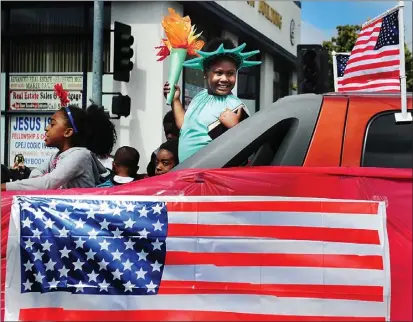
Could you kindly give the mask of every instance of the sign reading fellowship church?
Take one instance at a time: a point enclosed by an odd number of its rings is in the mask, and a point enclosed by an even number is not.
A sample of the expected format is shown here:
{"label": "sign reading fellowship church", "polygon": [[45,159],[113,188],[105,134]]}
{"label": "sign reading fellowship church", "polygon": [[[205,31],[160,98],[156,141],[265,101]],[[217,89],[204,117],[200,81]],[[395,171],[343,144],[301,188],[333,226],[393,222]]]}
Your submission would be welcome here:
{"label": "sign reading fellowship church", "polygon": [[25,158],[25,164],[29,167],[41,167],[49,161],[51,156],[57,152],[56,149],[47,147],[44,141],[45,137],[45,131],[51,120],[50,115],[20,115],[12,115],[10,118],[9,154],[9,163],[11,166],[14,162],[14,157],[18,154],[23,154]]}
{"label": "sign reading fellowship church", "polygon": [[[263,0],[259,0],[258,12],[261,14],[269,21],[276,26],[281,30],[282,26],[282,16],[273,8]],[[248,5],[252,6],[250,7],[255,7],[255,1],[247,1]]]}

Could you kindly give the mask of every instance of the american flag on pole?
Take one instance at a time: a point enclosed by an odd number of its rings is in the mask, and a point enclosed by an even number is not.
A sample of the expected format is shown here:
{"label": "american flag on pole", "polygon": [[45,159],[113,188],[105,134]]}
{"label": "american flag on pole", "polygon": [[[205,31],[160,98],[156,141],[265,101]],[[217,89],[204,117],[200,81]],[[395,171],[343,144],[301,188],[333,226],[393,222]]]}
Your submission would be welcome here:
{"label": "american flag on pole", "polygon": [[5,320],[183,320],[200,321],[204,320],[329,321],[382,321],[390,319],[390,269],[385,206],[384,202],[297,198],[261,197],[233,197],[65,196],[14,196],[8,233]]}
{"label": "american flag on pole", "polygon": [[397,6],[396,9],[371,23],[364,25],[357,39],[347,64],[343,77],[339,82],[338,91],[358,91],[381,92],[395,92],[400,91],[400,66],[399,21],[398,17],[399,11]]}
{"label": "american flag on pole", "polygon": [[335,61],[336,59],[336,63],[335,65],[337,78],[335,80],[337,83],[338,88],[340,88],[341,84],[341,81],[344,75],[344,72],[347,65],[348,61],[350,57],[350,53],[337,53],[334,57]]}

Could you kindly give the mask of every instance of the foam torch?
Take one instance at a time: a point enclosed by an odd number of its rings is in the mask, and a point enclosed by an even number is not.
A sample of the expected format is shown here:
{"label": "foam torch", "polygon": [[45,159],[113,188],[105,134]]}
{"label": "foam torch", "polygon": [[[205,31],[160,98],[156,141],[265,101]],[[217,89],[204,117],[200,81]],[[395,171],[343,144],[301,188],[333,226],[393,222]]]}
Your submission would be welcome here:
{"label": "foam torch", "polygon": [[166,38],[162,39],[162,45],[155,47],[158,51],[157,56],[160,62],[170,55],[170,63],[168,77],[168,82],[170,85],[170,91],[167,97],[166,104],[171,105],[175,92],[175,85],[177,84],[183,68],[183,64],[187,55],[194,56],[199,56],[197,51],[202,49],[204,45],[204,41],[198,39],[202,33],[196,34],[196,30],[194,25],[191,25],[191,21],[189,16],[182,17],[172,9],[168,7],[169,16],[165,16],[162,21],[162,25],[166,34]]}

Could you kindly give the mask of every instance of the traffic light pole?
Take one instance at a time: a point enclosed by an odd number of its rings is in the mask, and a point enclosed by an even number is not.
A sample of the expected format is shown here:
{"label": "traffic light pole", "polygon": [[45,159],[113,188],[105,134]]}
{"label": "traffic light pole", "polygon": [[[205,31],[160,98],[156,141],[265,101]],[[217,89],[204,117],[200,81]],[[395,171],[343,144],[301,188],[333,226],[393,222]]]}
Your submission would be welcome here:
{"label": "traffic light pole", "polygon": [[93,39],[93,69],[92,92],[92,99],[97,106],[102,107],[102,89],[103,67],[103,38],[104,16],[104,1],[94,0],[94,16]]}

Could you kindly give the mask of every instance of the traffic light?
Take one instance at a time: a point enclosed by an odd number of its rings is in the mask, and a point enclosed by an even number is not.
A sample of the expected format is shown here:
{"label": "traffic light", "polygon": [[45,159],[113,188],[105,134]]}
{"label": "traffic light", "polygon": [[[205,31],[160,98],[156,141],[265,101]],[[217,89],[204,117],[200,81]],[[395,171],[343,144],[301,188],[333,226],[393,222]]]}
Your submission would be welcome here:
{"label": "traffic light", "polygon": [[321,94],[328,91],[328,77],[329,73],[328,68],[328,52],[320,45],[297,45],[297,64],[298,94],[309,93]]}
{"label": "traffic light", "polygon": [[127,95],[120,95],[112,97],[112,114],[125,117],[129,116],[130,115],[131,105],[131,100],[129,96]]}
{"label": "traffic light", "polygon": [[114,69],[113,76],[114,80],[118,81],[129,82],[130,78],[130,72],[133,68],[134,65],[131,59],[134,53],[133,49],[129,48],[134,44],[134,39],[131,33],[131,26],[115,21],[114,26]]}

